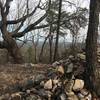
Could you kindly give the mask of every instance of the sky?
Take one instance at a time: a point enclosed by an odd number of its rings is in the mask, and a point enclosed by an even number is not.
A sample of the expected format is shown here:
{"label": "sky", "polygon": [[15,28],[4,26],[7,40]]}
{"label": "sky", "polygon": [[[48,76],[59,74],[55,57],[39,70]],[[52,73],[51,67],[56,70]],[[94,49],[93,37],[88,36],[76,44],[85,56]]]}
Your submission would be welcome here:
{"label": "sky", "polygon": [[[63,0],[65,1],[69,1],[74,3],[78,6],[89,8],[89,1],[91,0]],[[16,9],[17,5],[16,7],[16,2],[19,0],[13,0],[12,4],[11,2],[11,7],[10,7],[12,11]],[[68,9],[68,7],[64,9],[71,11],[71,10],[75,8],[70,9],[72,8],[69,7]],[[40,0],[30,0],[33,1],[37,2]],[[46,0],[42,0],[42,2],[48,1]],[[33,2],[32,5],[32,6],[36,3]],[[24,3],[24,0],[23,1]]]}
{"label": "sky", "polygon": [[[85,6],[88,10],[89,8],[89,1],[91,0],[66,0],[64,1],[69,1],[74,3],[78,6],[80,6],[84,8]],[[12,15],[16,15],[13,13],[15,11],[17,7],[16,2],[19,0],[13,0],[12,4],[11,2],[10,13],[11,11]],[[87,29],[88,28],[84,29],[83,29],[80,31],[81,35],[79,35],[80,38],[85,36],[86,38]],[[66,7],[63,9],[67,9],[66,10],[71,12],[72,11],[74,10],[74,7]],[[37,2],[39,1],[39,0],[30,0],[32,2],[33,1],[32,6],[37,4],[36,3]],[[69,33],[67,36],[67,40],[71,42],[72,40],[71,41],[71,36]],[[39,16],[39,15],[35,17],[35,19],[41,16]],[[45,2],[47,0],[42,0],[42,2]],[[24,3],[26,0],[23,0]],[[35,1],[37,1],[35,3],[34,2]],[[37,12],[38,13],[41,11]],[[10,16],[13,17],[15,16]],[[42,13],[41,12],[41,14],[42,14]],[[80,39],[80,41],[81,41],[81,40]]]}
{"label": "sky", "polygon": [[[90,0],[69,0],[69,1],[74,3],[78,5],[76,6],[79,6],[80,8],[80,6],[84,8],[87,7],[85,8],[89,9],[89,6]],[[79,42],[82,42],[84,38],[85,40],[87,32],[88,27],[85,27],[85,29],[81,29],[79,33],[82,33],[78,35],[78,38]],[[65,39],[69,42],[73,41],[72,40],[72,35],[70,34],[68,34],[66,38],[68,39]],[[64,8],[71,12],[75,9],[74,7],[70,8],[71,7],[67,8],[69,7]]]}

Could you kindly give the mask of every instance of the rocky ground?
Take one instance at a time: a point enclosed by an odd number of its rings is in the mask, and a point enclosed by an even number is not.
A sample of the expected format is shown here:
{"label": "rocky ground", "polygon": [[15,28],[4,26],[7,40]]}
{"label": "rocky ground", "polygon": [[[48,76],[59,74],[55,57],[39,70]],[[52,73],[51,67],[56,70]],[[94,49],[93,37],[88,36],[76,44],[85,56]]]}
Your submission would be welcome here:
{"label": "rocky ground", "polygon": [[[86,89],[85,85],[85,81],[83,80],[83,76],[85,60],[85,55],[83,54],[78,54],[75,59],[73,56],[69,56],[68,59],[64,60],[57,61],[52,64],[53,65],[39,64],[25,64],[21,65],[15,64],[11,64],[1,65],[0,68],[0,100],[100,100],[98,97],[92,98],[92,95],[90,91]],[[96,73],[98,77],[97,82],[98,80],[98,88],[100,88],[100,84],[99,86],[100,80],[100,68],[98,67],[97,73]],[[98,93],[100,93],[100,89],[98,89]],[[98,62],[99,64],[99,61]]]}

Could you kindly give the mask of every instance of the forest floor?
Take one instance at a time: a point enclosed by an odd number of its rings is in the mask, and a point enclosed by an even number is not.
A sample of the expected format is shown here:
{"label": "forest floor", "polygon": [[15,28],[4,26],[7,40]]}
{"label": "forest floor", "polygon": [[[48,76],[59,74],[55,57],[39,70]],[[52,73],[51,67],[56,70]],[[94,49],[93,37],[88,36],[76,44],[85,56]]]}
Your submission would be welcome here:
{"label": "forest floor", "polygon": [[[84,55],[78,55],[77,58],[73,58],[73,56],[69,56],[69,58],[68,59],[54,62],[52,65],[48,64],[34,64],[30,63],[20,64],[10,64],[0,65],[0,100],[66,100],[69,98],[73,98],[68,100],[96,100],[100,100],[100,99],[92,99],[92,94],[87,90],[85,86],[85,82],[82,77],[82,75],[84,71],[84,63],[85,59]],[[99,94],[100,88],[100,67],[98,67],[98,69],[96,73],[98,77],[98,85],[97,83],[98,92]],[[62,80],[62,76],[63,77],[65,73],[65,69],[68,76]],[[75,77],[71,77],[74,76],[71,74],[74,74]],[[6,98],[7,99],[2,99],[2,98]],[[15,98],[19,98],[20,99],[15,99]],[[32,99],[32,98],[36,98],[37,99]],[[70,81],[69,79],[68,77],[70,77]],[[14,99],[11,99],[12,97]],[[73,71],[74,68],[74,73]],[[24,98],[26,99],[21,99]],[[65,96],[67,95],[67,97]],[[9,97],[10,99],[8,99]]]}
{"label": "forest floor", "polygon": [[32,66],[29,64],[23,64],[25,65],[17,64],[7,64],[3,65],[0,65],[0,94],[1,94],[6,91],[3,91],[9,86],[13,85],[19,82],[19,83],[23,82],[28,79],[33,79],[31,78],[38,74],[42,74],[46,73],[49,66],[50,65],[42,64],[36,64]]}

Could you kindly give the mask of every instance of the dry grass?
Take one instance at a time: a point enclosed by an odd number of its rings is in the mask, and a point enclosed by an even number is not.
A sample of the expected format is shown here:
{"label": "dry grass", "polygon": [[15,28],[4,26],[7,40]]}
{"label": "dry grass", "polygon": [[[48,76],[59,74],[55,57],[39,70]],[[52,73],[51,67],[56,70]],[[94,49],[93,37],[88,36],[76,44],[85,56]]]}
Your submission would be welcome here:
{"label": "dry grass", "polygon": [[7,64],[5,65],[0,65],[0,93],[4,93],[2,92],[9,86],[13,85],[17,83],[22,83],[26,81],[24,80],[31,79],[35,76],[33,75],[36,75],[38,73],[44,73],[46,71],[47,67],[47,65],[39,64],[33,65],[35,66],[30,66],[26,64],[22,65],[18,64]]}

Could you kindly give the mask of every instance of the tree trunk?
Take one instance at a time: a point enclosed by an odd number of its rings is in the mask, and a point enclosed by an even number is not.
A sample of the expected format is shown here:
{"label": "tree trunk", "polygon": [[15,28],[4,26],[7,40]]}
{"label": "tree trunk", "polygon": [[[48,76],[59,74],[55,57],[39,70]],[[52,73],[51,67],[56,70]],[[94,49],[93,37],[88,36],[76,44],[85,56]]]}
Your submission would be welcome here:
{"label": "tree trunk", "polygon": [[37,46],[35,44],[34,49],[34,62],[37,63]]}
{"label": "tree trunk", "polygon": [[39,38],[38,36],[36,43],[34,37],[33,35],[32,42],[34,49],[34,63],[37,63],[37,47],[39,42]]}
{"label": "tree trunk", "polygon": [[77,54],[77,34],[72,34],[72,38],[71,51],[73,56],[76,56]]}
{"label": "tree trunk", "polygon": [[[7,44],[7,49],[10,54],[14,58],[14,61],[15,63],[23,63],[23,59],[22,59],[22,56],[20,52],[18,47],[16,41],[12,38],[12,34],[7,31],[7,16],[9,12],[9,7],[6,9],[7,10],[5,14],[5,9],[4,8],[1,8],[2,26],[1,26],[1,32],[2,32],[2,34],[5,44]],[[8,9],[8,10],[7,9]]]}
{"label": "tree trunk", "polygon": [[7,25],[6,24],[7,20],[6,22],[7,19],[5,15],[2,16],[3,20],[3,26],[2,24],[1,30],[5,44],[7,45],[7,49],[9,53],[13,58],[14,59],[14,63],[23,63],[23,59],[17,44],[15,40],[12,38],[12,34],[7,31]]}
{"label": "tree trunk", "polygon": [[98,0],[90,0],[90,11],[89,22],[87,35],[86,42],[86,65],[85,72],[84,76],[85,74],[85,79],[87,87],[92,91],[93,90],[95,90],[94,84],[95,80],[95,71],[97,64],[97,42],[98,30],[99,16],[98,6],[99,8],[98,3],[99,5]]}
{"label": "tree trunk", "polygon": [[7,49],[9,53],[13,58],[14,59],[14,63],[23,63],[24,62],[21,54],[17,44],[16,42],[12,37],[11,33],[7,32],[7,27],[4,27],[7,25],[3,25],[1,30],[2,32],[4,41],[7,46]]}
{"label": "tree trunk", "polygon": [[[52,44],[53,40],[52,29],[52,21],[50,24],[49,36],[50,34],[49,39],[49,45],[50,49],[49,54],[49,62],[52,63]],[[53,17],[53,16],[52,15],[52,17]]]}
{"label": "tree trunk", "polygon": [[23,63],[23,61],[24,63],[23,58],[21,54],[18,46],[16,42],[11,36],[9,33],[6,33],[5,37],[4,35],[4,39],[7,45],[7,49],[9,53],[13,58],[14,59],[14,63]]}
{"label": "tree trunk", "polygon": [[53,61],[55,61],[57,59],[58,49],[59,36],[60,25],[61,15],[62,2],[62,0],[59,0],[59,11],[58,16],[57,29],[56,40],[55,45],[54,56]]}
{"label": "tree trunk", "polygon": [[53,37],[54,36],[50,35],[49,42],[50,47],[49,58],[49,62],[52,63],[52,47]]}
{"label": "tree trunk", "polygon": [[45,39],[42,46],[39,57],[39,62],[43,61],[42,60],[43,53],[44,47],[46,42],[49,37],[49,34]]}

